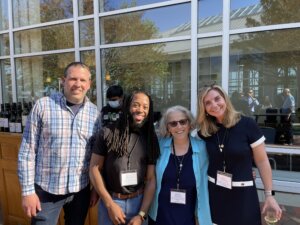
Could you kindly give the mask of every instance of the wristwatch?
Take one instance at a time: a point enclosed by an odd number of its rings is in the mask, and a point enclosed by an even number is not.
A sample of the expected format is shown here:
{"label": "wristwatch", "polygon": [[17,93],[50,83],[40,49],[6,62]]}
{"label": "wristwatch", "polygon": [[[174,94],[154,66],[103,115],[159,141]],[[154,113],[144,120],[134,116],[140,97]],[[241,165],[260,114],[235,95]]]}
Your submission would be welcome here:
{"label": "wristwatch", "polygon": [[146,213],[143,211],[139,211],[138,215],[141,217],[142,221],[145,221],[147,218]]}
{"label": "wristwatch", "polygon": [[275,194],[276,193],[272,190],[267,190],[265,191],[264,192],[264,193],[266,197],[269,196],[274,196]]}

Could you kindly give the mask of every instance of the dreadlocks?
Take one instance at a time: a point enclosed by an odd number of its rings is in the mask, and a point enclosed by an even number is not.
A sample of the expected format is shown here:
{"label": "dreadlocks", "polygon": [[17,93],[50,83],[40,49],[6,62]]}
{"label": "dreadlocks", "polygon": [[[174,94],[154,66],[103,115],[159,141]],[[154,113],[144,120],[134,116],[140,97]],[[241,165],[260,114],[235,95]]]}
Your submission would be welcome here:
{"label": "dreadlocks", "polygon": [[131,115],[130,110],[130,106],[134,96],[141,93],[146,95],[149,99],[150,104],[149,107],[149,112],[145,122],[141,128],[147,138],[147,153],[149,161],[153,161],[157,159],[159,155],[159,147],[157,137],[155,133],[154,127],[153,104],[151,97],[143,91],[135,91],[130,95],[125,97],[122,108],[122,113],[120,119],[116,125],[111,128],[106,138],[108,149],[108,151],[113,151],[117,153],[119,157],[124,156],[127,152],[130,134],[129,127],[130,129],[130,121]]}

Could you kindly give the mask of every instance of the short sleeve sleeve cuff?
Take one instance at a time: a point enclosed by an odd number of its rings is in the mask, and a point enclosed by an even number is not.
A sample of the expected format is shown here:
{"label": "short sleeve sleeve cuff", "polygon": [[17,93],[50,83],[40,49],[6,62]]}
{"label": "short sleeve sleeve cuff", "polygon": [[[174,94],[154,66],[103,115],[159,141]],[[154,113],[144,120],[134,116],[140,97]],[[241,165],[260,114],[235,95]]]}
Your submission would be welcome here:
{"label": "short sleeve sleeve cuff", "polygon": [[254,148],[261,144],[266,140],[264,136],[261,137],[261,138],[254,142],[255,143],[250,144],[251,148]]}

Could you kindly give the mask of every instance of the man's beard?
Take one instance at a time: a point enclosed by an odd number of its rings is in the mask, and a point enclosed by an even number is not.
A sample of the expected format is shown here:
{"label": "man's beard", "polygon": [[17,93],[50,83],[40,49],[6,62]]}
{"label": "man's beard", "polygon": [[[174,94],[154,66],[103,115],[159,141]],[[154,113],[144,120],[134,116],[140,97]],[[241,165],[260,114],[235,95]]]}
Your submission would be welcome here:
{"label": "man's beard", "polygon": [[138,123],[133,119],[133,115],[131,113],[130,118],[130,123],[132,128],[142,128],[147,121],[148,119],[148,117],[144,118],[140,123]]}

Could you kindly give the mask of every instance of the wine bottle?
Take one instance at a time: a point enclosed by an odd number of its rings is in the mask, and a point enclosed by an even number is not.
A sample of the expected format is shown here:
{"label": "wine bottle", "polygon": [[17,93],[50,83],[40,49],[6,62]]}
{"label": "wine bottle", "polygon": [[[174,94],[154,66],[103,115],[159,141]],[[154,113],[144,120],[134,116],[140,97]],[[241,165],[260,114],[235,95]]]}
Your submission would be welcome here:
{"label": "wine bottle", "polygon": [[3,131],[5,132],[9,132],[9,127],[10,111],[10,103],[5,103],[5,107],[3,115]]}
{"label": "wine bottle", "polygon": [[9,121],[9,132],[11,133],[15,133],[16,131],[16,113],[17,107],[16,103],[12,103],[11,108],[11,113]]}
{"label": "wine bottle", "polygon": [[4,130],[4,104],[1,104],[0,120],[0,131],[3,132]]}
{"label": "wine bottle", "polygon": [[22,119],[22,127],[24,131],[25,125],[26,127],[27,118],[29,114],[29,104],[25,102],[23,104]]}
{"label": "wine bottle", "polygon": [[17,105],[16,112],[15,127],[15,132],[18,133],[22,133],[23,129],[22,128],[22,106],[21,102],[18,102]]}

